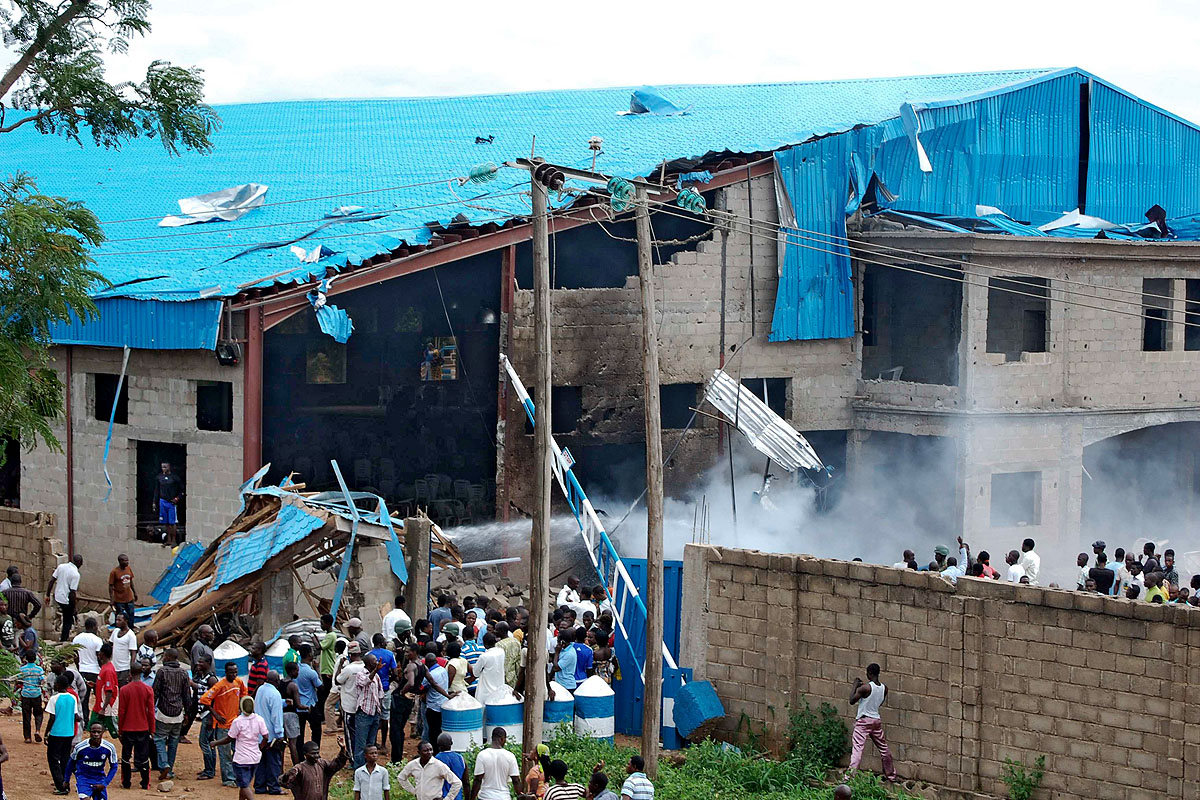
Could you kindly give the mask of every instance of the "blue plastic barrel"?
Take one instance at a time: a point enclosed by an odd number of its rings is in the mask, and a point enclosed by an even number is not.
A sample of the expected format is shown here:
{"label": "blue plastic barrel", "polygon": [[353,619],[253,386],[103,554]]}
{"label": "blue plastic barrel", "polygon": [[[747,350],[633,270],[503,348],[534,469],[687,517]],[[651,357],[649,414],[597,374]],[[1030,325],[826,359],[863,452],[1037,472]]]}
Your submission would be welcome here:
{"label": "blue plastic barrel", "polygon": [[545,744],[550,742],[562,731],[570,732],[573,728],[574,708],[574,695],[567,689],[556,682],[551,682],[549,695],[543,706],[543,727],[542,740]]}
{"label": "blue plastic barrel", "polygon": [[442,710],[442,730],[450,735],[453,743],[452,748],[454,752],[465,753],[473,747],[483,748],[485,741],[483,733],[484,723],[484,706],[468,694],[463,693],[444,702]]}
{"label": "blue plastic barrel", "polygon": [[214,671],[221,680],[225,677],[225,664],[231,662],[237,664],[238,670],[238,675],[244,679],[248,676],[249,668],[249,654],[247,650],[231,640],[227,640],[219,645],[214,649],[214,657],[213,661]]}
{"label": "blue plastic barrel", "polygon": [[574,729],[576,734],[583,737],[613,742],[615,729],[615,695],[611,687],[599,676],[592,676],[577,687],[574,694]]}
{"label": "blue plastic barrel", "polygon": [[487,704],[485,708],[485,718],[484,733],[485,741],[489,741],[493,730],[498,727],[505,728],[509,743],[522,744],[524,703],[518,700],[509,692],[503,699],[498,699]]}
{"label": "blue plastic barrel", "polygon": [[270,645],[265,654],[268,667],[268,669],[278,672],[282,678],[284,673],[283,666],[283,660],[288,651],[290,646],[286,638],[280,638]]}

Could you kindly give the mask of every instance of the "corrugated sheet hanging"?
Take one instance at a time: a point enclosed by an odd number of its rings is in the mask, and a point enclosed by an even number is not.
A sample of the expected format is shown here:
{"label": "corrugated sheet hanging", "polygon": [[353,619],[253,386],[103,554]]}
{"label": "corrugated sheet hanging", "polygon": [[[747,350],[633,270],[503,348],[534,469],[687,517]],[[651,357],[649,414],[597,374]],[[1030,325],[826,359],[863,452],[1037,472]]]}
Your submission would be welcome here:
{"label": "corrugated sheet hanging", "polygon": [[100,316],[84,323],[75,318],[69,323],[54,323],[49,330],[54,343],[167,350],[212,350],[216,346],[223,301],[218,299],[194,300],[177,302],[116,297],[95,300]]}
{"label": "corrugated sheet hanging", "polygon": [[824,469],[824,464],[805,438],[750,391],[718,368],[706,382],[705,399],[720,411],[747,439],[752,446],[788,472],[803,468],[813,470]]}
{"label": "corrugated sheet hanging", "polygon": [[1200,132],[1191,124],[1107,85],[1103,81],[1093,80],[1090,102],[1090,138],[1086,206],[1087,214],[1117,221],[1130,222],[1144,219],[1144,213],[1155,204],[1162,206],[1170,217],[1188,216],[1200,212]]}

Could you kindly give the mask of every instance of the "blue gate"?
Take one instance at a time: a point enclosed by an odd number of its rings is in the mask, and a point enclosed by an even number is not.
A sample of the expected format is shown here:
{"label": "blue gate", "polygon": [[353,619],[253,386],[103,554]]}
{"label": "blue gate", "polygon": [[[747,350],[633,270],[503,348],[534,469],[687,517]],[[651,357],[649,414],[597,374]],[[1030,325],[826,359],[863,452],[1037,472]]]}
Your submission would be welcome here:
{"label": "blue gate", "polygon": [[[633,658],[633,654],[645,653],[645,625],[644,618],[631,616],[626,621],[628,641],[617,630],[615,651],[621,668],[621,679],[613,682],[616,710],[615,728],[620,734],[641,735],[644,686],[638,676],[640,659]],[[683,570],[683,561],[664,561],[664,643],[671,653],[679,653]],[[622,558],[641,596],[646,594],[646,559]]]}

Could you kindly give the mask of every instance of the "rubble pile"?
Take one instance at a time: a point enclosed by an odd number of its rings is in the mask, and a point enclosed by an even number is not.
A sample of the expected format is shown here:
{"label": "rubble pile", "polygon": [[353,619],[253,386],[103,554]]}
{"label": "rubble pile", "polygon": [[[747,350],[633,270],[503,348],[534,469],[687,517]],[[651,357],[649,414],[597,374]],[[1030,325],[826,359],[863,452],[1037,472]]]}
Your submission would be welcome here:
{"label": "rubble pile", "polygon": [[500,564],[460,569],[445,569],[434,571],[431,581],[431,594],[450,593],[460,600],[467,596],[484,596],[490,599],[489,607],[501,609],[509,606],[528,605],[528,587],[503,576],[503,568]]}

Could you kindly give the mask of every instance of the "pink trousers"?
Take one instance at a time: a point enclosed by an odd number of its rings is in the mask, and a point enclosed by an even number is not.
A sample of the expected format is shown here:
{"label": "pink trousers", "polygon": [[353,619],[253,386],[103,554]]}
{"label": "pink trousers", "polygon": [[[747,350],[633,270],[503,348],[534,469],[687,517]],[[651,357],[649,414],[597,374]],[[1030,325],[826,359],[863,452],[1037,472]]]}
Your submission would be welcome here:
{"label": "pink trousers", "polygon": [[889,780],[895,780],[897,776],[880,719],[863,717],[856,720],[852,736],[852,753],[849,768],[854,771],[859,768],[865,745],[868,739],[872,740],[880,753],[884,775]]}

